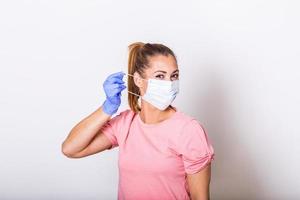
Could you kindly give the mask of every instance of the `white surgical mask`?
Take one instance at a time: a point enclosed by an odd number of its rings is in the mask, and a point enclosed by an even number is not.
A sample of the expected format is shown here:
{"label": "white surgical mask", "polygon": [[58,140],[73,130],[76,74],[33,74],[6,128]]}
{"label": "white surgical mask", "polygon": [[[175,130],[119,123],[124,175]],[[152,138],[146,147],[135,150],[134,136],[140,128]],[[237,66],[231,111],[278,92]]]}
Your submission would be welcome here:
{"label": "white surgical mask", "polygon": [[[161,110],[165,110],[174,100],[179,92],[179,80],[169,81],[165,80],[149,79],[143,79],[148,81],[148,83],[146,91],[144,95],[142,96],[138,94],[128,91],[128,92],[137,96],[139,96],[144,100]],[[128,75],[133,77],[133,75],[125,73]]]}

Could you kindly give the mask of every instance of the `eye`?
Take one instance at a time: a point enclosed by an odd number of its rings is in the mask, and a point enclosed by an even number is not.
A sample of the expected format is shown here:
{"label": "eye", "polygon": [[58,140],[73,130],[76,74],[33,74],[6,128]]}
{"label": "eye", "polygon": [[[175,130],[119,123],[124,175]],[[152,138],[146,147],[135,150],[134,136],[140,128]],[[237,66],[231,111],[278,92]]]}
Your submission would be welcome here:
{"label": "eye", "polygon": [[164,79],[164,75],[160,74],[161,75],[157,75],[156,77],[162,79]]}
{"label": "eye", "polygon": [[177,79],[179,78],[179,74],[175,74],[171,77]]}

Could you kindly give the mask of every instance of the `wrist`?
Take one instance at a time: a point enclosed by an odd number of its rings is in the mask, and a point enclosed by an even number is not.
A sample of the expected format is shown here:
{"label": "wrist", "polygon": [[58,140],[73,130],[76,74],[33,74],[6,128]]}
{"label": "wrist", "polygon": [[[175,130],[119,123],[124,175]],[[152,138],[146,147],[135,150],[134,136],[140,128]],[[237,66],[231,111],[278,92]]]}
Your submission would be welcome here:
{"label": "wrist", "polygon": [[117,112],[118,108],[119,107],[113,104],[108,100],[107,99],[103,102],[102,107],[102,109],[105,113],[106,114],[111,116],[112,115]]}

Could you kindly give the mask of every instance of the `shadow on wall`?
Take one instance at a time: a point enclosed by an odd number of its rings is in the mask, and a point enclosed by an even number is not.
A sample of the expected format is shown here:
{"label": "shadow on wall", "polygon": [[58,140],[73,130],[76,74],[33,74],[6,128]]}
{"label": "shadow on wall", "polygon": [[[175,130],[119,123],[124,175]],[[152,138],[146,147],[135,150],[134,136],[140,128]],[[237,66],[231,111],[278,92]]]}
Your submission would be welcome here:
{"label": "shadow on wall", "polygon": [[[228,80],[225,79],[219,66],[208,66],[205,70],[205,85],[198,84],[200,88],[199,88],[194,91],[204,91],[201,98],[196,96],[191,100],[192,105],[199,105],[194,112],[204,120],[200,120],[204,124],[215,151],[215,159],[212,164],[212,177],[210,187],[210,192],[212,200],[232,200],[236,199],[243,200],[263,199],[263,188],[260,182],[260,178],[256,172],[255,164],[256,162],[254,157],[251,157],[250,150],[243,146],[242,135],[244,131],[238,124],[238,117],[242,117],[240,112],[234,112],[233,101],[231,100],[239,97],[238,93],[233,91],[230,87],[232,79]],[[198,80],[189,80],[192,82],[196,82]],[[196,75],[195,79],[200,77]],[[204,68],[202,66],[197,69]]]}

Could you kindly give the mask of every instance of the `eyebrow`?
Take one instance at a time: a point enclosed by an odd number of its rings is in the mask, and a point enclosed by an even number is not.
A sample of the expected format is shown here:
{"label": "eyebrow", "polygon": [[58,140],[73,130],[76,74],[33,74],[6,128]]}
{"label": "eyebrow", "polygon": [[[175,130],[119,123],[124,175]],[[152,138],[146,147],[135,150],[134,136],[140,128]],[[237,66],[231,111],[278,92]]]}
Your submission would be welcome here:
{"label": "eyebrow", "polygon": [[[154,73],[158,72],[167,73],[166,71],[158,70],[159,71],[155,71]],[[179,69],[178,69],[174,71],[174,72],[172,73],[179,72]]]}

